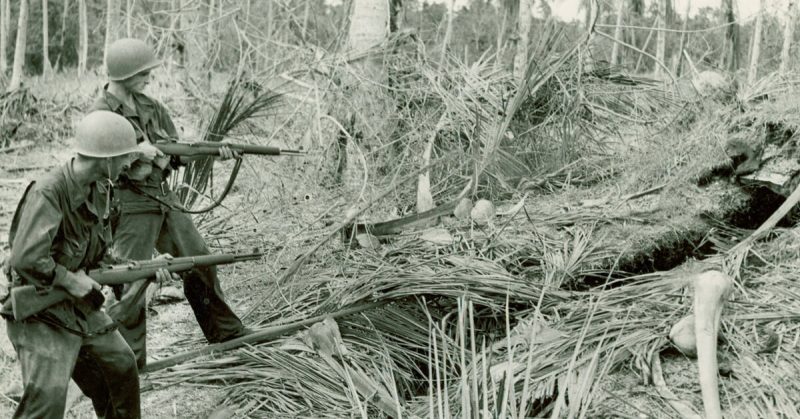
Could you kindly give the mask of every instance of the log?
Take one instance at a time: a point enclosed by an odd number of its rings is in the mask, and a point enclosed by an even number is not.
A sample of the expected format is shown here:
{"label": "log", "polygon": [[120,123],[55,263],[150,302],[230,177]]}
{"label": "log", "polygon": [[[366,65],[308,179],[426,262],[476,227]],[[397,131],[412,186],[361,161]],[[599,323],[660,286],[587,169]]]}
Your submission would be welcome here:
{"label": "log", "polygon": [[227,351],[247,345],[253,345],[266,342],[310,326],[327,318],[339,318],[382,306],[385,302],[371,302],[343,309],[333,313],[323,314],[292,323],[264,328],[253,333],[221,343],[213,344],[194,350],[188,351],[149,363],[141,372],[148,373],[171,367],[199,357]]}

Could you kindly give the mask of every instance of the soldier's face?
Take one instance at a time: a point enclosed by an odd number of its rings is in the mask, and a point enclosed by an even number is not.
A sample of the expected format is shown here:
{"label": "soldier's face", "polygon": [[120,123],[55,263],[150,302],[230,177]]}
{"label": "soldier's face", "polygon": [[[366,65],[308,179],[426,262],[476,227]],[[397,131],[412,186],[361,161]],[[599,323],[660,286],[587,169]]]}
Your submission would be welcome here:
{"label": "soldier's face", "polygon": [[141,93],[149,83],[150,79],[150,70],[145,70],[127,79],[125,79],[122,83],[128,91],[137,93]]}

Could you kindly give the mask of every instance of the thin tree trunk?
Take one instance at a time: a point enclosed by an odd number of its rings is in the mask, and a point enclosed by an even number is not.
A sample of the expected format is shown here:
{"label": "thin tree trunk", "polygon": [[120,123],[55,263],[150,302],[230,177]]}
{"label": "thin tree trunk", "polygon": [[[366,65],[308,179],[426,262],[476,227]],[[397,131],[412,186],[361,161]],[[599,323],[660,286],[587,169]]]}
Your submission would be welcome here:
{"label": "thin tree trunk", "polygon": [[450,0],[447,10],[446,20],[446,28],[443,42],[441,48],[441,53],[439,65],[439,69],[443,67],[446,56],[449,42],[452,35],[452,27],[455,3],[455,0]]}
{"label": "thin tree trunk", "polygon": [[764,6],[764,0],[759,0],[759,11],[756,20],[751,50],[751,54],[748,75],[748,85],[752,85],[756,81],[759,57],[760,53],[760,45],[762,33]]}
{"label": "thin tree trunk", "polygon": [[126,17],[125,15],[126,23],[126,37],[130,38],[133,37],[133,22],[134,0],[126,0]]}
{"label": "thin tree trunk", "polygon": [[530,33],[532,17],[532,8],[533,0],[520,0],[518,16],[518,39],[514,61],[513,73],[517,81],[521,81],[524,77],[528,59]]}
{"label": "thin tree trunk", "polygon": [[794,22],[796,15],[796,8],[793,0],[789,1],[788,10],[784,26],[783,39],[783,44],[781,54],[781,61],[779,71],[781,74],[785,74],[787,69],[793,34]]}
{"label": "thin tree trunk", "polygon": [[[614,41],[620,41],[622,38],[622,28],[623,16],[625,0],[617,0],[616,9],[617,17],[616,15],[616,20],[614,36]],[[611,65],[616,65],[618,62],[619,46],[619,42],[614,42],[612,48],[611,57],[610,61]]]}
{"label": "thin tree trunk", "polygon": [[4,76],[8,68],[7,55],[8,35],[10,24],[10,0],[0,0],[0,77]]}
{"label": "thin tree trunk", "polygon": [[390,33],[394,33],[404,26],[404,13],[403,4],[402,0],[390,0]]}
{"label": "thin tree trunk", "polygon": [[78,0],[79,26],[79,38],[78,61],[78,74],[81,75],[86,72],[87,68],[88,50],[88,24],[86,0]]}
{"label": "thin tree trunk", "polygon": [[268,0],[267,5],[267,30],[266,37],[268,42],[271,41],[274,28],[274,15],[273,2]]}
{"label": "thin tree trunk", "polygon": [[308,40],[307,28],[308,24],[310,9],[310,0],[306,0],[305,2],[303,15],[302,26],[302,39],[304,42]]}
{"label": "thin tree trunk", "polygon": [[[641,49],[642,51],[646,51],[650,41],[652,39],[652,35],[654,31],[652,28],[648,33],[648,34]],[[643,54],[640,54],[637,60],[637,62],[634,69],[634,73],[638,72],[644,56]],[[657,24],[658,18],[659,17],[656,17],[653,23],[652,27],[653,27]]]}
{"label": "thin tree trunk", "polygon": [[46,79],[52,72],[52,66],[49,57],[49,27],[48,0],[42,0],[42,45],[43,67],[43,75]]}
{"label": "thin tree trunk", "polygon": [[106,67],[106,56],[108,48],[117,38],[118,24],[118,15],[119,7],[118,0],[107,0],[106,25],[103,66]]}
{"label": "thin tree trunk", "polygon": [[684,20],[682,24],[682,30],[679,43],[679,48],[677,52],[678,56],[677,59],[677,64],[675,70],[677,76],[680,76],[681,74],[683,59],[683,50],[686,42],[688,42],[688,36],[686,33],[688,27],[688,23],[690,18],[689,14],[691,5],[691,0],[686,0],[686,7],[685,11]]}
{"label": "thin tree trunk", "polygon": [[739,31],[739,26],[736,22],[736,14],[733,0],[722,0],[723,12],[727,26],[726,35],[726,46],[721,57],[721,64],[727,68],[727,70],[733,73],[739,68],[739,52],[740,48]]}
{"label": "thin tree trunk", "polygon": [[[665,63],[666,32],[662,30],[658,30],[656,36],[657,36],[656,43],[656,59],[662,63]],[[657,27],[660,29],[666,28],[667,0],[658,0],[658,23]],[[662,66],[657,63],[655,63],[654,74],[656,78],[660,78],[664,75]]]}
{"label": "thin tree trunk", "polygon": [[208,11],[207,15],[208,23],[206,27],[206,50],[207,58],[205,67],[209,70],[209,75],[210,75],[215,61],[216,53],[216,41],[217,33],[216,35],[217,25],[215,21],[216,17],[216,11],[215,0],[209,0],[208,5]]}
{"label": "thin tree trunk", "polygon": [[7,92],[15,91],[21,87],[23,74],[27,39],[28,12],[29,8],[28,0],[20,0],[19,14],[13,64],[11,79],[7,88]]}
{"label": "thin tree trunk", "polygon": [[588,0],[586,7],[585,24],[586,30],[590,32],[586,43],[587,47],[587,52],[582,61],[583,69],[584,72],[590,72],[594,70],[595,35],[592,26],[596,20],[599,13],[599,6],[597,0]]}
{"label": "thin tree trunk", "polygon": [[67,24],[67,20],[69,8],[69,0],[63,0],[62,9],[62,15],[60,31],[59,40],[59,52],[55,64],[55,68],[62,68],[62,63],[63,53],[65,49],[66,32]]}

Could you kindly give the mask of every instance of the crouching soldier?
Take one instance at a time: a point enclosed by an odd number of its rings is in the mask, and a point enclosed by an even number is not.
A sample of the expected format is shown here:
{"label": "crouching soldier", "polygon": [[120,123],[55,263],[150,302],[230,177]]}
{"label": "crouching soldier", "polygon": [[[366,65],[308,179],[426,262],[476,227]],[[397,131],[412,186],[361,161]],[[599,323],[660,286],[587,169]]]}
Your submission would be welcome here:
{"label": "crouching soldier", "polygon": [[76,156],[29,185],[14,214],[9,234],[11,251],[4,270],[12,286],[33,285],[44,291],[52,287],[61,287],[75,298],[54,305],[22,321],[13,320],[10,301],[4,301],[2,313],[7,321],[7,334],[16,351],[22,372],[23,394],[14,418],[62,418],[65,413],[66,391],[71,377],[92,401],[97,416],[107,418],[140,418],[140,398],[138,372],[133,352],[105,313],[98,309],[104,299],[99,285],[84,272],[108,261],[107,251],[111,243],[111,230],[107,219],[112,181],[136,159],[140,152],[154,155],[155,151],[137,146],[134,129],[125,118],[110,112],[94,112],[85,117],[76,128]]}

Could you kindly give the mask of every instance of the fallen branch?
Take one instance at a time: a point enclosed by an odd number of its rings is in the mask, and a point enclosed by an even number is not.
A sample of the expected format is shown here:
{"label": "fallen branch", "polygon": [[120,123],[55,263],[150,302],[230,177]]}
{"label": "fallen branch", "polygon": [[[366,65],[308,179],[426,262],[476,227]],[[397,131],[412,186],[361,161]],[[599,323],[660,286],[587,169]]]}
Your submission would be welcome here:
{"label": "fallen branch", "polygon": [[292,323],[264,328],[254,333],[224,342],[207,346],[175,355],[149,363],[141,372],[148,373],[171,367],[180,364],[198,357],[227,351],[247,345],[253,345],[266,342],[315,324],[328,318],[335,318],[342,317],[379,307],[385,303],[382,302],[371,302],[343,309],[336,312],[320,315]]}

